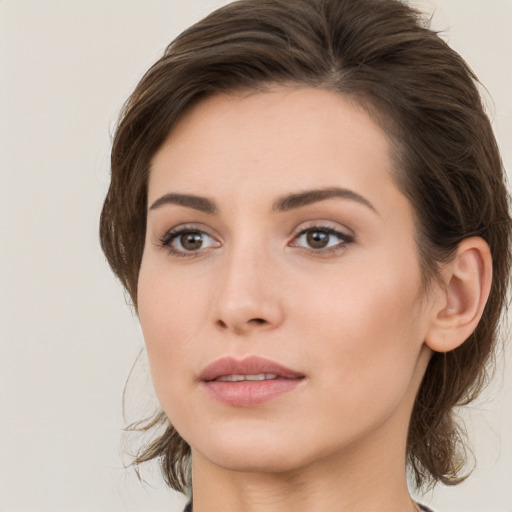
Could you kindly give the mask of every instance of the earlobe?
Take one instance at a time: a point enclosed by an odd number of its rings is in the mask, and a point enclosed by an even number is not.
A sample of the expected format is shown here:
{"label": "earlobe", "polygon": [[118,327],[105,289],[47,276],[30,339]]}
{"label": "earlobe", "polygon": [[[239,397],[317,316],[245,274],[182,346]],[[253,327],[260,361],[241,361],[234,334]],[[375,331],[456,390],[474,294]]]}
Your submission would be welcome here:
{"label": "earlobe", "polygon": [[444,287],[437,290],[440,296],[432,312],[432,319],[425,340],[426,345],[432,350],[438,352],[447,352],[460,346],[472,333],[476,328],[481,317],[490,292],[492,277],[492,258],[488,244],[481,237],[472,237],[462,241],[458,246],[455,257],[443,268]]}

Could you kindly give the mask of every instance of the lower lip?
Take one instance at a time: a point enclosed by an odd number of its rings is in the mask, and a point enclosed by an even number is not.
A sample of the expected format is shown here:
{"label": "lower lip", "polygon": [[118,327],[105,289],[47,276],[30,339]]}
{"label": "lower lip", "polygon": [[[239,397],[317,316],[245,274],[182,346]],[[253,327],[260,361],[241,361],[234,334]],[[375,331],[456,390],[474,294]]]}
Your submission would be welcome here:
{"label": "lower lip", "polygon": [[240,381],[236,382],[224,381],[212,381],[204,382],[205,387],[213,398],[224,404],[237,407],[252,407],[264,404],[275,398],[296,388],[302,379],[277,378],[273,379],[258,381]]}

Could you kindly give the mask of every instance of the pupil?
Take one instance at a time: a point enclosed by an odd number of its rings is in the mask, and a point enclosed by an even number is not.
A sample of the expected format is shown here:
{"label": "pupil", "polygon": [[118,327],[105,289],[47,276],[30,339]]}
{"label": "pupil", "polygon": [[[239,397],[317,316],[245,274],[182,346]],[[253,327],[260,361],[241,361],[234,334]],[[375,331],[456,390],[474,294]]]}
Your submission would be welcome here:
{"label": "pupil", "polygon": [[199,249],[202,245],[203,241],[201,235],[196,233],[186,233],[181,235],[180,240],[181,244],[184,249],[191,251]]}
{"label": "pupil", "polygon": [[309,245],[313,248],[324,248],[328,244],[329,238],[329,234],[324,232],[318,231],[312,231],[307,234],[307,241]]}

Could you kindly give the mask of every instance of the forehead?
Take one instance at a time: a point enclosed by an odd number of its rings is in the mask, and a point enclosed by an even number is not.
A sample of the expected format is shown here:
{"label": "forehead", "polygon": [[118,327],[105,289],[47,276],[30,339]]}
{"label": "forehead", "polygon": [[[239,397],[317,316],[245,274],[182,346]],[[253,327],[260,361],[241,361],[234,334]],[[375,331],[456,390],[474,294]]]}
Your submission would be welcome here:
{"label": "forehead", "polygon": [[164,144],[153,158],[149,183],[149,201],[156,199],[160,193],[181,192],[219,195],[219,199],[244,196],[248,198],[263,194],[270,197],[296,190],[335,186],[340,186],[377,197],[387,189],[396,189],[391,177],[392,171],[391,145],[387,136],[365,110],[349,99],[338,94],[321,89],[277,87],[271,91],[217,95],[200,102],[181,118]]}

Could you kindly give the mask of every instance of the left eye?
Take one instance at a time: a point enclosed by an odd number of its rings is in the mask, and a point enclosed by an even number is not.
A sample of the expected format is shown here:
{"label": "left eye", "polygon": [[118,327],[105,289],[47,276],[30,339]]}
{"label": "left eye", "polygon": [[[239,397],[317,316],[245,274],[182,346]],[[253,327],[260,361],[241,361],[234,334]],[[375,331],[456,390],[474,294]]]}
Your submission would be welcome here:
{"label": "left eye", "polygon": [[301,231],[294,240],[292,246],[302,247],[319,251],[325,249],[329,249],[343,246],[352,241],[352,237],[334,229],[326,227],[314,227]]}
{"label": "left eye", "polygon": [[167,247],[172,254],[183,255],[187,253],[199,252],[200,250],[215,246],[217,243],[213,237],[202,231],[191,229],[181,229],[167,234],[161,242],[162,245]]}

